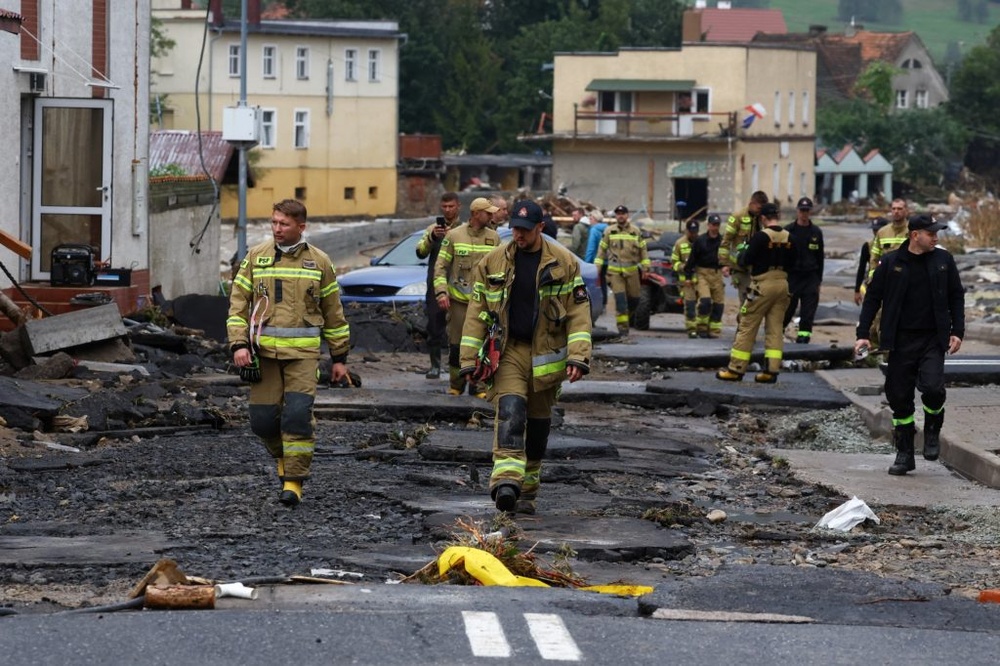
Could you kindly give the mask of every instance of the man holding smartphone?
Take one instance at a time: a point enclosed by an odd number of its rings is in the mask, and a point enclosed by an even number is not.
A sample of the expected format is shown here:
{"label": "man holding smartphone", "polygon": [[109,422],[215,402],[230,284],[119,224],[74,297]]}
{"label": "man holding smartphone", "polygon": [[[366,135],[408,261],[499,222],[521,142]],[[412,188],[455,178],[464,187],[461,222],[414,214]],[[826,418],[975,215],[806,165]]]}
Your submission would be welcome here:
{"label": "man holding smartphone", "polygon": [[460,206],[458,194],[446,191],[441,197],[440,204],[442,215],[437,217],[434,223],[427,227],[416,248],[417,257],[428,261],[425,304],[427,319],[427,342],[430,359],[430,368],[425,374],[426,379],[439,379],[441,374],[441,352],[446,343],[447,312],[439,307],[435,297],[433,283],[435,266],[442,240],[450,229],[458,226]]}

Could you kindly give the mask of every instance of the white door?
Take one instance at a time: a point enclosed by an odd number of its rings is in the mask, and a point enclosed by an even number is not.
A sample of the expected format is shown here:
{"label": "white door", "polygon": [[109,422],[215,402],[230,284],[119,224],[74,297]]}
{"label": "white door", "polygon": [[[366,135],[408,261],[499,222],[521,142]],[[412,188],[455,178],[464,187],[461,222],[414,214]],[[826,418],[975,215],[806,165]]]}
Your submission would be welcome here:
{"label": "white door", "polygon": [[42,280],[50,278],[52,248],[64,244],[81,244],[93,247],[99,261],[109,259],[111,251],[112,100],[39,98],[35,102],[34,121],[32,216],[32,279]]}

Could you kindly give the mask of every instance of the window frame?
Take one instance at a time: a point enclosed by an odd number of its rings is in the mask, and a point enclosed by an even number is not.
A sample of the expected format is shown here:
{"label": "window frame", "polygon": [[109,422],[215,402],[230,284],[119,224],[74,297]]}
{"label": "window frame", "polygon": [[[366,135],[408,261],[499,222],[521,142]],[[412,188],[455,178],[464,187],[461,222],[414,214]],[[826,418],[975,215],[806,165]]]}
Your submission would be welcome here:
{"label": "window frame", "polygon": [[909,91],[906,89],[899,89],[895,91],[894,109],[909,109]]}
{"label": "window frame", "polygon": [[914,107],[920,109],[929,109],[929,92],[925,89],[919,89],[915,91],[914,98]]}
{"label": "window frame", "polygon": [[[310,141],[310,110],[306,108],[296,108],[293,112],[293,147],[296,149],[308,149]],[[302,142],[299,141],[299,130],[302,129]]]}
{"label": "window frame", "polygon": [[357,72],[358,48],[345,48],[344,55],[344,60],[345,66],[344,75],[345,81],[352,82],[357,82]]}
{"label": "window frame", "polygon": [[306,46],[296,46],[296,53],[295,70],[297,80],[308,80],[310,77],[310,49]]}
{"label": "window frame", "polygon": [[278,66],[278,47],[274,44],[264,44],[261,48],[261,74],[263,79],[276,79]]}
{"label": "window frame", "polygon": [[367,73],[369,83],[376,83],[381,82],[382,71],[381,60],[381,48],[368,48]]}
{"label": "window frame", "polygon": [[241,54],[240,49],[240,43],[228,44],[228,74],[230,78],[237,78],[241,76],[240,67]]}
{"label": "window frame", "polygon": [[[272,149],[276,148],[277,130],[277,109],[268,107],[270,108],[261,108],[261,134],[260,147],[266,149]],[[270,142],[266,141],[267,130],[270,126]],[[265,118],[265,114],[271,114],[271,119],[269,123]]]}

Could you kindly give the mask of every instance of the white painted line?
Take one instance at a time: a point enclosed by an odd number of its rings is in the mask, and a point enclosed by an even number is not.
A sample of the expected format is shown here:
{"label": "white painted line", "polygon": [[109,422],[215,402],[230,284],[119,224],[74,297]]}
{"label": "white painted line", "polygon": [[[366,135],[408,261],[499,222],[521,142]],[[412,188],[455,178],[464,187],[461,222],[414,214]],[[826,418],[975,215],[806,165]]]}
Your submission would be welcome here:
{"label": "white painted line", "polygon": [[466,632],[473,655],[477,657],[495,657],[506,658],[511,656],[511,648],[505,637],[502,627],[496,614],[491,612],[485,612],[463,611],[462,614]]}
{"label": "white painted line", "polygon": [[575,642],[559,616],[555,614],[547,614],[525,613],[524,616],[528,624],[530,633],[542,658],[547,660],[570,661],[578,661],[582,660],[582,655]]}
{"label": "white painted line", "polygon": [[813,618],[806,616],[775,614],[720,611],[708,611],[660,608],[653,612],[652,617],[656,619],[683,621],[751,622],[760,623],[783,623],[788,624],[811,623],[816,622]]}

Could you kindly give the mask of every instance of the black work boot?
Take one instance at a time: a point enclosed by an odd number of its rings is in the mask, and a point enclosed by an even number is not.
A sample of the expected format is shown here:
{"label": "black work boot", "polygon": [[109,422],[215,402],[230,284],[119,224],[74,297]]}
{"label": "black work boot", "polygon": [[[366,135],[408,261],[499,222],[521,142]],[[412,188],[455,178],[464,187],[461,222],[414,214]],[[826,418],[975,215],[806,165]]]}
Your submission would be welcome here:
{"label": "black work boot", "polygon": [[513,512],[517,504],[519,495],[517,486],[510,484],[500,484],[497,488],[494,494],[495,505],[498,511]]}
{"label": "black work boot", "polygon": [[441,373],[440,348],[432,347],[429,349],[430,363],[430,368],[425,374],[425,378],[430,379],[440,379]]}
{"label": "black work boot", "polygon": [[934,461],[938,459],[940,452],[940,446],[939,435],[943,424],[944,414],[944,409],[935,414],[925,412],[925,416],[923,434],[923,458],[929,461]]}
{"label": "black work boot", "polygon": [[905,425],[895,426],[893,433],[893,441],[897,452],[895,460],[888,470],[888,474],[893,475],[904,475],[909,471],[915,470],[914,448],[915,426],[911,423]]}

